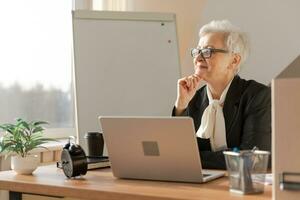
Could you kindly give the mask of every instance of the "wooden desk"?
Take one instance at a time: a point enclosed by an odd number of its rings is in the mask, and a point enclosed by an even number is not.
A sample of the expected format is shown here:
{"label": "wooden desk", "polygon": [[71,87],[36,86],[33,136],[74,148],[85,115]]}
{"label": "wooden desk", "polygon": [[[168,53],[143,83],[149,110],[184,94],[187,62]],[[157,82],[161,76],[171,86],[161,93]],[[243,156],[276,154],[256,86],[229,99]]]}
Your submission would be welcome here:
{"label": "wooden desk", "polygon": [[196,200],[238,200],[244,199],[249,200],[271,200],[271,186],[266,186],[264,194],[254,195],[240,195],[229,192],[228,181],[228,177],[224,177],[204,184],[195,184],[168,182],[149,181],[133,180],[117,179],[112,176],[111,169],[105,169],[90,171],[84,177],[77,179],[67,179],[64,175],[62,171],[54,166],[44,166],[38,168],[33,175],[17,175],[12,171],[4,171],[0,172],[0,189],[5,190],[14,191],[13,195],[20,194],[14,192],[37,194],[65,197],[70,197],[89,200],[103,199],[108,200],[127,200],[131,199],[152,200],[166,200],[175,199]]}

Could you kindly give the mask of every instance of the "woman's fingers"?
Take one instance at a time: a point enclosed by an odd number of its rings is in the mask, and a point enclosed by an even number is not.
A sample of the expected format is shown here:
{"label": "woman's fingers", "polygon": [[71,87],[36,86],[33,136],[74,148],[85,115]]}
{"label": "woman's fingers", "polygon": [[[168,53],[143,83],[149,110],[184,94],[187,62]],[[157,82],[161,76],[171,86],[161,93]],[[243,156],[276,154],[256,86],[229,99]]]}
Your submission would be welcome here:
{"label": "woman's fingers", "polygon": [[190,76],[189,75],[188,79],[190,83],[189,84],[189,89],[194,90],[196,90],[199,86],[202,79],[198,76],[194,74]]}
{"label": "woman's fingers", "polygon": [[196,90],[199,86],[200,85],[200,81],[203,80],[197,75],[193,74],[193,75],[188,76],[178,80],[178,84],[182,86],[182,87],[188,91],[192,91]]}
{"label": "woman's fingers", "polygon": [[187,79],[187,84],[189,89],[191,89],[193,86],[193,81],[191,76],[188,76]]}
{"label": "woman's fingers", "polygon": [[193,80],[193,89],[196,89],[198,84],[197,84],[198,82],[197,78],[193,77],[192,82]]}
{"label": "woman's fingers", "polygon": [[187,78],[185,77],[183,78],[182,78],[178,80],[178,84],[184,88],[187,89],[188,86],[187,85],[188,81],[187,83]]}
{"label": "woman's fingers", "polygon": [[189,102],[195,94],[200,84],[201,79],[202,80],[199,76],[195,75],[191,75],[180,79],[178,79],[177,101],[176,99],[175,105],[177,109],[181,108],[184,109],[186,108]]}
{"label": "woman's fingers", "polygon": [[199,87],[201,82],[202,78],[195,74],[191,75],[194,77],[194,85],[197,89]]}

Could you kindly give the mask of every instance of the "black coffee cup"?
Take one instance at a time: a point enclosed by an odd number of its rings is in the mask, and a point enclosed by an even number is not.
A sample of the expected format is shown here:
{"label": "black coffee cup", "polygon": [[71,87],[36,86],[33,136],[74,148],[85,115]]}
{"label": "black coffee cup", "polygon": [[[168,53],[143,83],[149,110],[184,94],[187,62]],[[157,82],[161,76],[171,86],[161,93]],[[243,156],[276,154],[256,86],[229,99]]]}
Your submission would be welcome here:
{"label": "black coffee cup", "polygon": [[87,156],[92,157],[99,157],[103,155],[104,142],[103,135],[101,133],[97,132],[87,132],[84,137],[86,140],[88,152],[87,151]]}

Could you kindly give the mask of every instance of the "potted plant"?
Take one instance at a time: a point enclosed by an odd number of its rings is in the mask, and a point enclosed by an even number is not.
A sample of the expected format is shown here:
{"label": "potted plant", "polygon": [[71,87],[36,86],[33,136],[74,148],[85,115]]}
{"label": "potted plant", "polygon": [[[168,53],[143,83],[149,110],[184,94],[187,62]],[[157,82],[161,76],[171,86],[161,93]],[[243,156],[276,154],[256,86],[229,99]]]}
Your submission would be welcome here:
{"label": "potted plant", "polygon": [[37,167],[39,163],[39,159],[37,155],[30,154],[30,151],[36,148],[42,147],[43,148],[42,144],[51,141],[56,141],[55,139],[45,138],[43,136],[44,127],[42,126],[49,123],[42,121],[34,121],[28,122],[24,120],[19,118],[17,119],[15,124],[6,124],[0,125],[0,129],[4,130],[5,132],[4,136],[0,139],[0,153],[6,153],[5,157],[11,155],[11,168],[19,174],[31,174]]}

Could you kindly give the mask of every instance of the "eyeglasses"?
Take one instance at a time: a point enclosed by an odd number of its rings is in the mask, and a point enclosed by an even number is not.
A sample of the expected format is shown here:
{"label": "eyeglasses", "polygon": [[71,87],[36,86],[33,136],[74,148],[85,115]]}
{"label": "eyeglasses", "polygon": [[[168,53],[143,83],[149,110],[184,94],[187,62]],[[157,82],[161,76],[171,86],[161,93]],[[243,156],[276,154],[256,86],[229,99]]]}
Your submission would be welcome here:
{"label": "eyeglasses", "polygon": [[206,59],[210,58],[212,54],[217,52],[224,53],[228,53],[228,51],[223,49],[207,48],[202,49],[194,48],[192,49],[191,50],[191,56],[195,58],[200,55],[201,55],[202,58]]}

